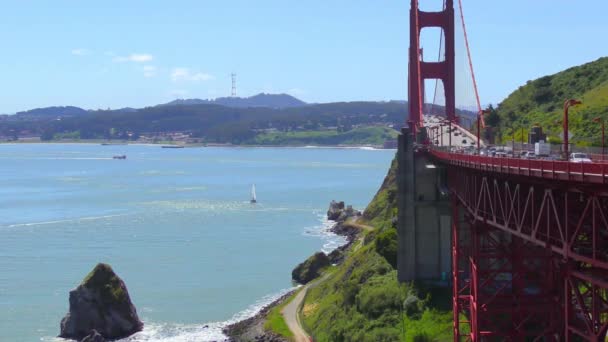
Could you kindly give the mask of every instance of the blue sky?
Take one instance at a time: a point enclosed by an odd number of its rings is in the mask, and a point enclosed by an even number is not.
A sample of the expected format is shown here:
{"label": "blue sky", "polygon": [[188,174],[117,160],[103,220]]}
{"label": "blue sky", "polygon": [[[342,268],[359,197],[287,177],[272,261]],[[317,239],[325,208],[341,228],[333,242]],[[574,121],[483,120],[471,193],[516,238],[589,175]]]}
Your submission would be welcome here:
{"label": "blue sky", "polygon": [[[238,95],[248,96],[261,92],[287,92],[309,102],[406,99],[409,0],[327,0],[231,0],[128,0],[83,1],[71,0],[30,0],[26,1],[2,1],[0,40],[1,93],[0,114],[50,105],[73,105],[89,108],[143,107],[179,98],[211,98],[230,95],[230,72],[238,73]],[[604,0],[586,0],[584,8],[576,7],[571,0],[513,0],[507,1],[463,0],[482,103],[498,102],[526,81],[607,55],[608,51],[604,41],[608,33],[608,2]],[[425,45],[433,51],[437,42],[429,40]],[[442,0],[420,0],[430,4]]]}

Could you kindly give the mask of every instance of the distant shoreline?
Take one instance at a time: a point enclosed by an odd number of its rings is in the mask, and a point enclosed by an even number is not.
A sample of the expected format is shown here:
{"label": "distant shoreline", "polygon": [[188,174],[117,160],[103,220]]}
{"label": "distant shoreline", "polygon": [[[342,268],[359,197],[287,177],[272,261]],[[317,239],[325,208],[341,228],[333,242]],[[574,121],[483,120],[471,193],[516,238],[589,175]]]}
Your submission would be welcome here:
{"label": "distant shoreline", "polygon": [[105,144],[109,146],[139,145],[142,146],[183,146],[184,148],[207,147],[243,148],[305,148],[350,149],[360,149],[383,150],[396,150],[377,145],[364,144],[340,145],[284,145],[250,145],[246,144],[240,145],[216,143],[190,143],[183,144],[172,142],[174,143],[154,143],[134,142],[126,141],[122,142],[116,141],[117,142],[101,140],[66,140],[54,141],[6,141],[0,142],[0,145],[21,144],[77,144],[100,145]]}

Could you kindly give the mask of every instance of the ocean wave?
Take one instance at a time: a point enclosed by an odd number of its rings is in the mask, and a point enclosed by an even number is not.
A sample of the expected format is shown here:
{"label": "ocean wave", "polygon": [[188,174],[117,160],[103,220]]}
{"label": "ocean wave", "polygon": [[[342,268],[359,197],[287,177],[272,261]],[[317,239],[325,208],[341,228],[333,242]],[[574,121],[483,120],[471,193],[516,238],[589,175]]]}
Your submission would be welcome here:
{"label": "ocean wave", "polygon": [[[144,329],[140,332],[119,341],[120,342],[197,342],[228,341],[228,337],[221,331],[227,326],[255,316],[265,307],[296,288],[297,287],[284,289],[274,294],[265,296],[260,299],[245,309],[236,314],[228,320],[220,322],[213,322],[197,324],[163,323],[148,321],[144,319]],[[56,342],[71,341],[65,339],[47,336],[40,339],[42,341],[51,341]]]}
{"label": "ocean wave", "polygon": [[304,235],[309,236],[321,238],[324,242],[324,243],[321,249],[324,253],[328,254],[347,243],[347,239],[330,231],[330,230],[336,222],[327,219],[326,215],[323,213],[317,213],[320,223],[321,224],[310,227],[307,227],[304,232]]}
{"label": "ocean wave", "polygon": [[198,324],[183,324],[167,323],[145,322],[143,331],[120,341],[129,342],[193,342],[227,341],[228,337],[221,332],[227,326],[252,317],[259,313],[262,309],[294,289],[289,287],[271,295],[264,296],[244,310],[236,314],[227,321]]}

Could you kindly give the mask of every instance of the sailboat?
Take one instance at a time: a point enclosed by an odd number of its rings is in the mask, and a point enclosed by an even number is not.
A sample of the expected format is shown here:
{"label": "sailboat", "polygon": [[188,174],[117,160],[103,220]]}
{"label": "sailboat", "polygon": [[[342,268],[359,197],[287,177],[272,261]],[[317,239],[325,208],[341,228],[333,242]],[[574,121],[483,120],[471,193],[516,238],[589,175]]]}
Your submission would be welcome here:
{"label": "sailboat", "polygon": [[255,188],[255,184],[252,185],[251,194],[251,198],[250,203],[254,204],[257,203]]}

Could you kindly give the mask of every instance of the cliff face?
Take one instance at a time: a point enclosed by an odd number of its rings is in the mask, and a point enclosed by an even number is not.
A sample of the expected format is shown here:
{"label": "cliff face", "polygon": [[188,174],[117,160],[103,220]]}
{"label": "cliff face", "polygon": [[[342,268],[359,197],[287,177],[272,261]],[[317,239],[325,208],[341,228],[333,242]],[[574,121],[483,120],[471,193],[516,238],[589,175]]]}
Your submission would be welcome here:
{"label": "cliff face", "polygon": [[128,336],[143,329],[143,324],[140,320],[130,298],[125,284],[114,272],[108,264],[98,264],[85,278],[79,286],[70,292],[69,300],[70,304],[69,311],[62,320],[60,337],[80,340],[90,334],[92,330],[96,330],[100,335],[107,339],[120,339]]}
{"label": "cliff face", "polygon": [[[361,231],[362,238],[355,242],[342,263],[330,271],[326,280],[309,289],[302,311],[303,322],[308,332],[312,334],[315,341],[373,341],[452,340],[451,290],[446,288],[437,288],[411,284],[399,284],[397,280],[396,263],[397,233],[394,219],[397,215],[396,200],[396,161],[394,161],[380,189],[368,206],[358,223],[374,229]],[[406,312],[402,310],[404,302],[408,303]]]}

